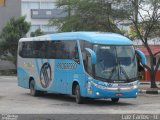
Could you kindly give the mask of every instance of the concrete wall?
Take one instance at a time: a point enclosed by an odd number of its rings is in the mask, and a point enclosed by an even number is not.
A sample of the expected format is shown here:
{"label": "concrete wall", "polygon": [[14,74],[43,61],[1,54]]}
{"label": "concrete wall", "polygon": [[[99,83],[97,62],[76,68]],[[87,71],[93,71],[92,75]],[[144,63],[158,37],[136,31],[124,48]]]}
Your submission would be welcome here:
{"label": "concrete wall", "polygon": [[9,70],[16,69],[16,66],[10,61],[8,61],[0,60],[0,70]]}
{"label": "concrete wall", "polygon": [[14,16],[16,17],[21,16],[21,0],[6,0],[6,5],[4,6],[0,6],[0,32],[4,26],[5,26],[7,21],[9,21],[10,18]]}

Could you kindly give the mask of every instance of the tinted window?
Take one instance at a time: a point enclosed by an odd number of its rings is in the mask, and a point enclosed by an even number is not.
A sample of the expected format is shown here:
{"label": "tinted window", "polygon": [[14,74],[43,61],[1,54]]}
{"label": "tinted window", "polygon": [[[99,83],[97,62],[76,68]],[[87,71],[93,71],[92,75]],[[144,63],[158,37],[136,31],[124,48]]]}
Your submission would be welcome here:
{"label": "tinted window", "polygon": [[[88,64],[89,60],[87,60],[87,58],[85,57],[87,57],[86,53],[85,48],[89,48],[92,49],[92,43],[88,43],[90,42],[80,40],[79,42],[80,42],[81,51],[83,60],[84,67],[87,72],[89,72],[89,69],[91,70],[90,66],[91,67],[89,62]],[[89,74],[90,74],[91,73],[89,73]]]}
{"label": "tinted window", "polygon": [[32,48],[33,53],[31,57],[32,58],[46,58],[47,44],[47,42],[45,41],[38,41],[36,42],[32,42],[33,47]]}
{"label": "tinted window", "polygon": [[33,46],[32,42],[24,42],[19,44],[20,45],[19,50],[19,55],[23,57],[28,57],[29,58],[33,56],[33,50],[32,52]]}
{"label": "tinted window", "polygon": [[85,50],[85,48],[89,48],[92,49],[92,43],[88,43],[90,42],[80,40],[79,42],[80,42],[81,51],[84,52]]}
{"label": "tinted window", "polygon": [[89,48],[92,49],[92,43],[86,42],[88,41],[82,41],[81,39],[80,43],[81,51],[83,60],[86,60],[86,53],[85,48]]}
{"label": "tinted window", "polygon": [[78,49],[77,42],[75,41],[31,41],[29,42],[25,42],[19,43],[19,54],[21,57],[28,58],[40,58],[57,59],[79,59]]}
{"label": "tinted window", "polygon": [[55,44],[56,58],[59,59],[70,59],[74,58],[75,59],[79,58],[78,51],[78,47],[76,41],[56,41]]}

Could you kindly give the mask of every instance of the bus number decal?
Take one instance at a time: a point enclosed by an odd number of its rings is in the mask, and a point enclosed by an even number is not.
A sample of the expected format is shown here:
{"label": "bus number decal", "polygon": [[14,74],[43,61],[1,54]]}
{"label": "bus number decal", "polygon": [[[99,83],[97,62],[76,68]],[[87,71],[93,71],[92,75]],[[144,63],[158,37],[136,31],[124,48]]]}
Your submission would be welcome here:
{"label": "bus number decal", "polygon": [[76,69],[77,65],[76,67],[76,63],[58,63],[57,66],[57,68],[62,69]]}

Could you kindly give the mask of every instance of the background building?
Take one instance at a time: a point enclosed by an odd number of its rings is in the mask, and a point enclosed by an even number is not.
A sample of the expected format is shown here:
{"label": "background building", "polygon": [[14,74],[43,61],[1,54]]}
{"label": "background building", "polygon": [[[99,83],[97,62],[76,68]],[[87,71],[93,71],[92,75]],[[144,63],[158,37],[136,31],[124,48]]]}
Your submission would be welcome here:
{"label": "background building", "polygon": [[[9,21],[11,17],[17,17],[21,16],[21,1],[19,0],[0,0],[0,32],[7,23],[7,21]],[[16,67],[12,62],[8,61],[4,61],[0,60],[0,70],[12,69],[16,69]]]}
{"label": "background building", "polygon": [[12,16],[16,17],[21,16],[21,1],[19,0],[0,0],[0,32],[5,25],[6,25],[7,21],[9,21],[11,17],[14,17]]}
{"label": "background building", "polygon": [[29,33],[28,32],[27,36],[30,36],[30,33],[36,31],[34,30],[40,29],[45,33],[52,33],[57,32],[57,30],[55,26],[52,26],[47,23],[49,23],[49,19],[53,18],[62,17],[67,15],[66,12],[65,13],[63,9],[57,9],[55,5],[55,0],[21,0],[21,11],[22,15],[25,15],[26,17],[26,21],[30,22],[31,23],[31,27]]}

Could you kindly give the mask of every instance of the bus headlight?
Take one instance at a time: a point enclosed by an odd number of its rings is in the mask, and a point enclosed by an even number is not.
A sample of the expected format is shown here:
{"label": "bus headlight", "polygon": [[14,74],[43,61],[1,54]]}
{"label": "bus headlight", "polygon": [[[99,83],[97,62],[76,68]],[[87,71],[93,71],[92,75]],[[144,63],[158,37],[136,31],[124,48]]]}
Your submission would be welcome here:
{"label": "bus headlight", "polygon": [[139,87],[136,85],[133,86],[134,90],[135,89]]}
{"label": "bus headlight", "polygon": [[96,87],[102,89],[106,89],[108,87],[103,86],[93,82],[94,81],[90,82]]}

